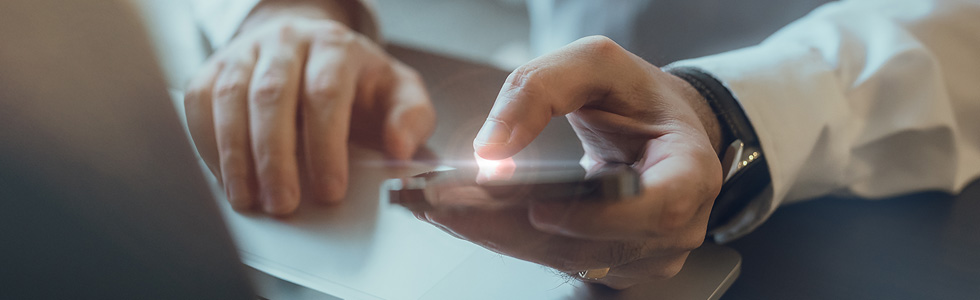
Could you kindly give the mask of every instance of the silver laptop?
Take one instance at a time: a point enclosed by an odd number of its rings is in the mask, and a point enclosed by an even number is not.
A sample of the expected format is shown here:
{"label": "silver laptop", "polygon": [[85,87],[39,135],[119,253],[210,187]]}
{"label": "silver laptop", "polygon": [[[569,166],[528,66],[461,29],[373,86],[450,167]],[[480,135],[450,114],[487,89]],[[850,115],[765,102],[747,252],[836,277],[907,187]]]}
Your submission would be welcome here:
{"label": "silver laptop", "polygon": [[[101,1],[8,0],[0,2],[0,207],[0,299],[245,299],[250,298],[285,299],[398,298],[381,297],[385,279],[347,291],[350,287],[310,284],[274,271],[278,264],[253,250],[237,226],[247,221],[222,209],[223,201],[215,200],[166,92],[164,81],[141,26],[125,2]],[[740,270],[740,257],[732,249],[709,244],[693,252],[681,273],[673,279],[619,292],[572,282],[559,287],[547,286],[542,291],[564,291],[544,298],[639,299],[716,299],[727,289]],[[507,286],[516,286],[539,278],[543,272],[516,272],[487,252],[476,251],[448,269],[440,279],[416,288],[426,291],[421,299],[477,299],[522,298]],[[374,246],[368,259],[391,261],[401,259],[397,250]],[[383,266],[395,273],[408,265],[394,264]],[[509,274],[505,281],[493,281],[494,274]],[[344,282],[342,278],[321,277],[323,282]],[[326,255],[321,259],[343,261],[346,257]],[[362,244],[367,248],[384,242]],[[353,268],[371,264],[363,261]]]}

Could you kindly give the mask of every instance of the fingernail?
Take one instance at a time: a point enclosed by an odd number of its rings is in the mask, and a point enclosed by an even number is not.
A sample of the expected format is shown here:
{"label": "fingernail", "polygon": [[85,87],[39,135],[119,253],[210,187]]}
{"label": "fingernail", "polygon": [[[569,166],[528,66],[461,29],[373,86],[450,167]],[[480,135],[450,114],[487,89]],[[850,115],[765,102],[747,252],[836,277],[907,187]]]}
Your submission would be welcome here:
{"label": "fingernail", "polygon": [[485,123],[474,140],[474,145],[503,145],[508,143],[511,134],[511,130],[507,124],[499,120],[489,118]]}

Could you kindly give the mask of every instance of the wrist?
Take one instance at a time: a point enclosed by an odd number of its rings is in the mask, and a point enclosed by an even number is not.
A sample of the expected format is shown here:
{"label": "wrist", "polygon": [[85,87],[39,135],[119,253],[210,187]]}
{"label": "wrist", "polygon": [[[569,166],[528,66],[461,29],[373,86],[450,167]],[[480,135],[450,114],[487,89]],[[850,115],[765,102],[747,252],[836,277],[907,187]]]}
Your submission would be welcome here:
{"label": "wrist", "polygon": [[681,89],[682,97],[689,103],[700,122],[704,130],[712,148],[719,157],[723,155],[726,148],[732,141],[731,133],[725,126],[723,121],[718,118],[720,117],[704,95],[694,86],[692,82],[675,74],[668,73]]}
{"label": "wrist", "polygon": [[350,28],[354,28],[356,22],[351,5],[351,1],[337,0],[263,0],[258,4],[246,18],[240,26],[236,35],[242,34],[271,23],[300,19],[325,20],[331,20],[345,25]]}

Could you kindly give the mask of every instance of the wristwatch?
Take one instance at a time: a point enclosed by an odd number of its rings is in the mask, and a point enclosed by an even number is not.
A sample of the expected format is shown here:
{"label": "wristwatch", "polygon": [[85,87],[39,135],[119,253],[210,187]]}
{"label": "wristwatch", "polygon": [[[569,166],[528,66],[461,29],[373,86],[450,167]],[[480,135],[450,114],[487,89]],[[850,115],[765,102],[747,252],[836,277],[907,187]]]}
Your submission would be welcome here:
{"label": "wristwatch", "polygon": [[754,198],[767,186],[772,182],[765,158],[755,131],[740,105],[728,89],[718,80],[703,70],[691,67],[667,67],[666,71],[687,81],[705,98],[720,121],[723,145],[728,146],[720,158],[724,173],[724,182],[722,188],[713,205],[708,224],[708,232],[731,221]]}

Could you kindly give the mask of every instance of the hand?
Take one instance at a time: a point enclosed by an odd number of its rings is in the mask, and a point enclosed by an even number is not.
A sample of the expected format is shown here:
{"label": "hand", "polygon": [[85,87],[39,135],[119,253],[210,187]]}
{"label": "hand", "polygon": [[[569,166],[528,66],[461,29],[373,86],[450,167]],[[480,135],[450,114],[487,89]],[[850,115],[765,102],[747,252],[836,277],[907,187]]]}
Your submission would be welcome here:
{"label": "hand", "polygon": [[[541,264],[572,274],[589,269],[611,268],[607,276],[594,281],[618,289],[653,279],[671,277],[680,270],[690,250],[699,247],[705,238],[708,216],[722,183],[722,170],[718,155],[721,133],[715,116],[703,97],[684,80],[663,72],[604,37],[588,37],[575,42],[556,52],[536,59],[514,71],[506,81],[483,127],[473,143],[478,155],[491,160],[510,157],[528,145],[543,129],[552,117],[565,115],[583,144],[587,167],[609,164],[629,164],[640,172],[644,191],[640,197],[610,202],[554,201],[531,201],[530,206],[490,206],[468,205],[476,198],[493,201],[486,193],[470,190],[443,191],[433,194],[441,198],[464,197],[464,205],[446,206],[426,213],[421,217],[456,236],[472,241],[494,251]],[[435,199],[436,203],[452,203],[454,199]]]}
{"label": "hand", "polygon": [[275,18],[276,13],[294,11],[276,6],[269,6],[275,13],[252,13],[261,17],[261,21],[247,21],[238,36],[212,56],[188,87],[185,99],[188,124],[197,149],[213,173],[219,178],[233,207],[242,210],[260,206],[265,212],[276,215],[288,214],[295,210],[300,200],[300,182],[309,183],[314,197],[322,202],[335,203],[345,198],[348,178],[348,141],[353,140],[383,148],[391,158],[408,160],[434,129],[435,113],[421,80],[416,72],[386,54],[378,45],[339,22],[311,12],[313,7]]}

